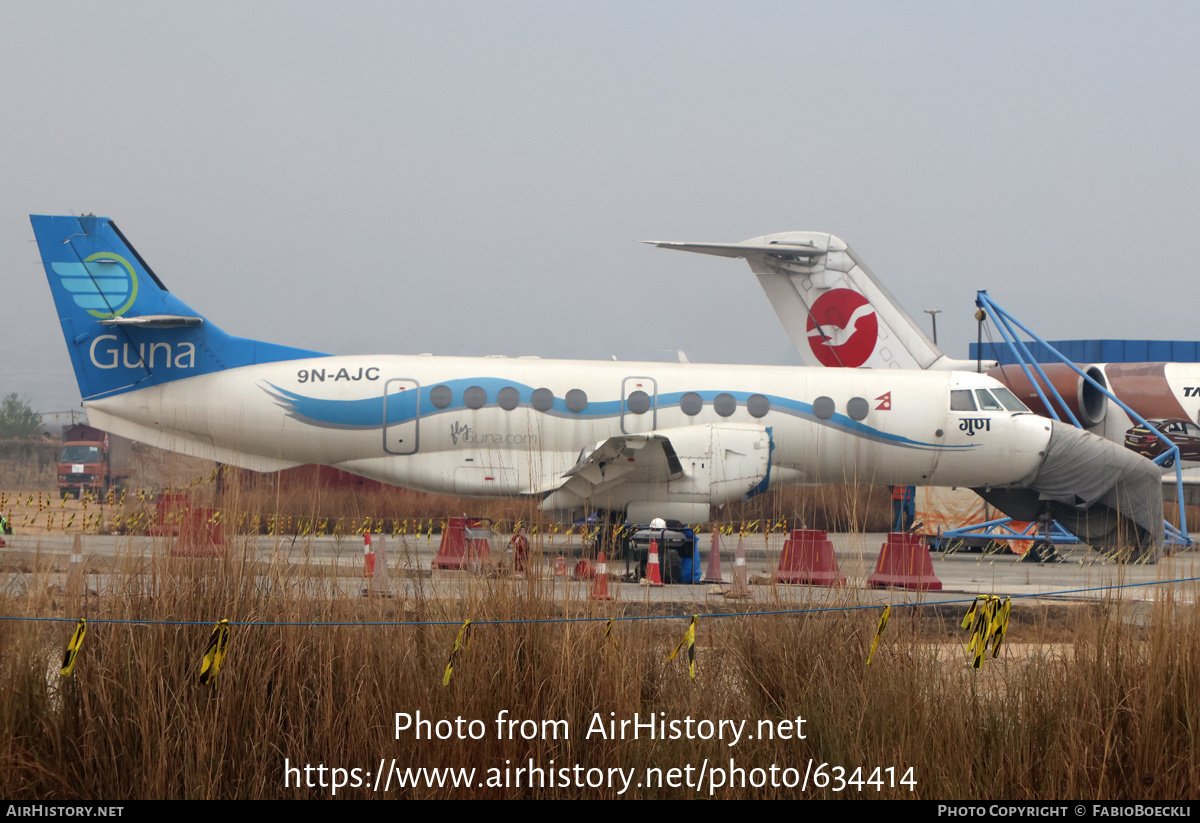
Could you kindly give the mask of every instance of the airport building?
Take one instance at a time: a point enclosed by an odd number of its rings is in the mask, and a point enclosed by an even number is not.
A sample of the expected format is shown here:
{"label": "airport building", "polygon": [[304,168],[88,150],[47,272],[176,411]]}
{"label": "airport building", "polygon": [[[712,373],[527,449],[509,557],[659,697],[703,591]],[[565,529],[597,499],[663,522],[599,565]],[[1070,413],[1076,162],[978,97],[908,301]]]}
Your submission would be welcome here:
{"label": "airport building", "polygon": [[[1055,348],[1072,361],[1078,363],[1122,363],[1165,362],[1200,363],[1200,341],[1123,340],[1111,339],[1095,340],[1071,340],[1047,341]],[[980,346],[974,343],[970,345],[970,359],[996,360],[1003,365],[1015,364],[1016,360],[1010,348],[1002,342],[987,342]],[[1031,354],[1037,362],[1057,362],[1058,358],[1054,357],[1040,342],[1026,342]]]}

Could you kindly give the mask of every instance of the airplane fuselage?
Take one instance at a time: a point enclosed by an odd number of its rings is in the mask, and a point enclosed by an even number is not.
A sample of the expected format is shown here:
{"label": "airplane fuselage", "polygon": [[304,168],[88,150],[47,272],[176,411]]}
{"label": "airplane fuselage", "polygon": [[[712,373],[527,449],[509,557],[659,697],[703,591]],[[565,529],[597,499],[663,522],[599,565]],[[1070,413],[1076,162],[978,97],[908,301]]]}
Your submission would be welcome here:
{"label": "airplane fuselage", "polygon": [[[618,508],[638,499],[721,504],[772,486],[835,482],[969,486],[1016,484],[1035,473],[1050,432],[1044,420],[1026,412],[951,412],[950,390],[997,387],[989,377],[959,372],[905,372],[665,363],[414,356],[331,356],[248,366],[174,381],[85,403],[97,426],[164,447],[262,470],[318,462],[408,488],[470,496],[548,495],[607,438],[664,433],[680,461],[669,469],[670,480],[641,483],[630,472],[641,457],[632,452],[599,468],[626,480],[607,489],[599,476],[586,493],[588,505]],[[571,508],[584,502],[559,492],[550,508]]]}

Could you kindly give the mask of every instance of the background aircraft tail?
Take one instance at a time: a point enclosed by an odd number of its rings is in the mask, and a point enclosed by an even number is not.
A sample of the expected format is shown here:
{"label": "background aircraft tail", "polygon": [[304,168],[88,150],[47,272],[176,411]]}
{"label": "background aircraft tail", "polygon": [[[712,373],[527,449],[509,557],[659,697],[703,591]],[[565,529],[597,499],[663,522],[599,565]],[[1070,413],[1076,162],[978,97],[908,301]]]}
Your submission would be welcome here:
{"label": "background aircraft tail", "polygon": [[647,241],[659,247],[746,259],[806,365],[812,366],[917,369],[976,369],[975,362],[948,359],[922,331],[847,244],[834,235],[812,232],[788,232],[763,236],[732,244]]}
{"label": "background aircraft tail", "polygon": [[234,367],[312,356],[320,354],[227,335],[171,294],[111,220],[94,216],[31,216],[31,221],[82,397],[89,400]]}

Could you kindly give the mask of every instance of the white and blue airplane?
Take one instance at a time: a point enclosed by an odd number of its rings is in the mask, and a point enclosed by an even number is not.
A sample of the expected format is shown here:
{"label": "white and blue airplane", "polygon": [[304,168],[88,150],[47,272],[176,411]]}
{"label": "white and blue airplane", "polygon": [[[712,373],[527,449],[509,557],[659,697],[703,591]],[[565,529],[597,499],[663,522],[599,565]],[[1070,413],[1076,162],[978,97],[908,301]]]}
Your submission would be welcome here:
{"label": "white and blue airplane", "polygon": [[1160,473],[1148,460],[1084,432],[1034,415],[998,380],[965,371],[837,369],[668,363],[382,355],[335,356],[229,336],[174,296],[107,217],[31,216],[31,220],[89,421],[99,428],[155,446],[263,472],[316,462],[407,488],[465,496],[530,496],[561,517],[586,509],[622,512],[634,523],[660,517],[691,522],[708,521],[712,508],[780,486],[842,482],[986,487],[1010,500],[1014,511],[1052,505],[1060,519],[1066,511],[1095,545],[1162,546]]}

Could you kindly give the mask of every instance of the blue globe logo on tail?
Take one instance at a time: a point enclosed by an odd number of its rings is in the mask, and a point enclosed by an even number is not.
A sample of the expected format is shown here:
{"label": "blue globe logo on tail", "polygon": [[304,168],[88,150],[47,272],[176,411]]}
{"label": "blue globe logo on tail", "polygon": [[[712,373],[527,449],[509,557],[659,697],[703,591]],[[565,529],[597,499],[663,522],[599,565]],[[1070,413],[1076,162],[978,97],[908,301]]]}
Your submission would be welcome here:
{"label": "blue globe logo on tail", "polygon": [[60,277],[63,288],[70,293],[76,305],[98,319],[108,319],[120,316],[127,312],[136,301],[138,290],[138,279],[130,263],[122,256],[108,252],[98,252],[87,257],[81,262],[55,262],[50,265]]}

